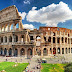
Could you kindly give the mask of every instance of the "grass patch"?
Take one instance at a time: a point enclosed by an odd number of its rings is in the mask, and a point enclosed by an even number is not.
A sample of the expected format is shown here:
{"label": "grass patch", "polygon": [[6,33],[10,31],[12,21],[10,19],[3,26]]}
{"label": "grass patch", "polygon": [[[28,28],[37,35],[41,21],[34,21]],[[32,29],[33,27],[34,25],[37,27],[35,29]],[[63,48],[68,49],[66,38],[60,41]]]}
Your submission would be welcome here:
{"label": "grass patch", "polygon": [[[1,62],[0,65],[0,71],[5,70],[7,72],[22,72],[25,68],[26,66],[27,68],[28,63],[20,63],[8,62]],[[16,65],[18,66],[15,66]]]}
{"label": "grass patch", "polygon": [[66,64],[50,64],[44,63],[46,64],[42,63],[41,66],[42,66],[41,71],[42,72],[64,72],[64,66],[68,65]]}

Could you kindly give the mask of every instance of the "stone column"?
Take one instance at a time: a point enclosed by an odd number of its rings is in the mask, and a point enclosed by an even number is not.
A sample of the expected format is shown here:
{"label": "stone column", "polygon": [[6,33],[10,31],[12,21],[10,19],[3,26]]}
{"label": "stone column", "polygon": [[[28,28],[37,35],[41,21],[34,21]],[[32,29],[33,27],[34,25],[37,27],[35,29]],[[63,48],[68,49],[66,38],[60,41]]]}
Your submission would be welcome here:
{"label": "stone column", "polygon": [[16,28],[15,27],[15,23],[13,23],[13,32],[14,32]]}
{"label": "stone column", "polygon": [[62,44],[62,41],[60,36],[60,44]]}
{"label": "stone column", "polygon": [[33,57],[35,55],[34,52],[34,47],[33,50]]}
{"label": "stone column", "polygon": [[3,45],[5,42],[5,36],[3,36]]}
{"label": "stone column", "polygon": [[64,49],[64,54],[66,54],[65,47]]}
{"label": "stone column", "polygon": [[12,44],[14,44],[14,35],[12,35]]}
{"label": "stone column", "polygon": [[10,25],[8,23],[8,33],[10,30]]}
{"label": "stone column", "polygon": [[21,41],[21,35],[18,35],[18,43],[22,42]]}
{"label": "stone column", "polygon": [[7,43],[9,43],[9,36],[7,36]]}
{"label": "stone column", "polygon": [[56,54],[58,54],[58,48],[56,46]]}
{"label": "stone column", "polygon": [[5,24],[4,26],[4,33],[5,31]]}
{"label": "stone column", "polygon": [[27,48],[25,48],[25,58],[27,58]]}
{"label": "stone column", "polygon": [[26,31],[25,38],[25,43],[27,43],[27,33]]}
{"label": "stone column", "polygon": [[1,53],[1,47],[0,49],[0,55]]}
{"label": "stone column", "polygon": [[20,48],[18,48],[18,58],[20,55]]}
{"label": "stone column", "polygon": [[52,56],[53,54],[53,47],[51,48],[52,50]]}
{"label": "stone column", "polygon": [[60,48],[60,54],[62,54],[62,48]]}
{"label": "stone column", "polygon": [[41,49],[41,56],[43,56],[43,49]]}

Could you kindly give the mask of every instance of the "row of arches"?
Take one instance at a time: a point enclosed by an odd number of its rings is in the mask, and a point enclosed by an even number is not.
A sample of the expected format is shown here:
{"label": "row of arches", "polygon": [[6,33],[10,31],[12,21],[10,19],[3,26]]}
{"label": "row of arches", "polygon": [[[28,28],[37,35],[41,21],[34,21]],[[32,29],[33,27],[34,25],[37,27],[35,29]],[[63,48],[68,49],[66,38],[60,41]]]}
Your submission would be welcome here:
{"label": "row of arches", "polygon": [[[4,51],[1,47],[0,51],[0,55],[11,56],[18,56],[18,49],[16,49],[12,50],[11,47],[8,51],[5,47]],[[25,49],[23,47],[20,51],[20,56],[24,56],[25,54]],[[32,49],[29,48],[27,51],[27,55],[29,56],[33,54]]]}
{"label": "row of arches", "polygon": [[[19,28],[19,24],[17,22],[17,24],[13,24],[2,26],[2,28],[0,28],[0,32],[11,30],[13,30],[13,28],[18,29]],[[14,27],[12,26],[14,25]]]}
{"label": "row of arches", "polygon": [[[12,42],[12,38],[13,40],[12,36],[7,37],[7,36],[3,37],[0,37],[1,38],[1,42],[2,44],[4,39],[6,41],[4,41],[6,44],[7,40],[10,42]],[[14,35],[14,42],[17,42],[18,40],[18,36],[16,35]],[[21,42],[24,42],[25,38],[24,35],[21,35],[20,40],[21,38]]]}
{"label": "row of arches", "polygon": [[[50,51],[50,54],[65,54],[72,53],[72,47],[71,49],[69,48],[64,48],[60,49],[62,48],[57,48],[57,50],[54,46],[53,51],[51,47],[49,51]],[[43,50],[43,56],[47,56],[48,54],[48,50],[49,49],[45,48]],[[41,55],[41,49],[38,54],[39,55]],[[65,50],[65,51],[64,52],[64,50]]]}

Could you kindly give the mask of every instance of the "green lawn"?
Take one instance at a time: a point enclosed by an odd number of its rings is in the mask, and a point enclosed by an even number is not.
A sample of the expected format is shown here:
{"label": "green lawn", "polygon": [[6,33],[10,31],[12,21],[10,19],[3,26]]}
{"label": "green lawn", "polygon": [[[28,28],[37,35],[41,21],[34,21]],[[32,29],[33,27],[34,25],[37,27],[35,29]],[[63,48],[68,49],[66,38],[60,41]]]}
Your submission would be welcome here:
{"label": "green lawn", "polygon": [[[7,72],[22,72],[25,68],[26,66],[27,68],[28,63],[20,63],[8,62],[1,62],[0,65],[0,71],[5,70]],[[15,66],[16,65],[18,66]]]}
{"label": "green lawn", "polygon": [[49,64],[45,63],[47,64],[42,63],[41,66],[41,72],[64,72],[64,68],[62,68],[68,64]]}

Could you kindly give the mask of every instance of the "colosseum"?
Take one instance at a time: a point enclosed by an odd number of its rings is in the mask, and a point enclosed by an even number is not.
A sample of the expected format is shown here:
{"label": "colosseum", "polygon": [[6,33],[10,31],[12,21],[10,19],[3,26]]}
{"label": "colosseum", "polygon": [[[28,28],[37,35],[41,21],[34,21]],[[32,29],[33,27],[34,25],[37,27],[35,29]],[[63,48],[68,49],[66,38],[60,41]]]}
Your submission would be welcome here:
{"label": "colosseum", "polygon": [[0,56],[10,56],[8,57],[17,56],[28,57],[32,57],[36,55],[41,57],[46,56],[46,57],[51,56],[58,55],[63,56],[61,55],[65,55],[69,54],[68,55],[72,54],[72,30],[66,28],[54,27],[39,27],[38,31],[37,29],[32,30],[26,29],[23,28],[22,19],[22,18],[19,14],[17,9],[14,5],[9,7],[8,7],[0,11]]}

